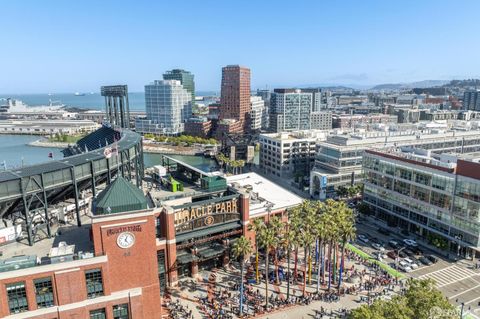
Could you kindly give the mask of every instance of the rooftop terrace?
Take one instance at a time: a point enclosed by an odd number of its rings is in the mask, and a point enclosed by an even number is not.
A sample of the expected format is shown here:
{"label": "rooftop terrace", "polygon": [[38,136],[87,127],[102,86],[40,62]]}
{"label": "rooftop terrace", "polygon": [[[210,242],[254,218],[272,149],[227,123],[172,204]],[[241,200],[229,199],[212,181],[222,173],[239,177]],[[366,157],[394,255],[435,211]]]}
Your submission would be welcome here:
{"label": "rooftop terrace", "polygon": [[296,195],[267,179],[255,173],[246,173],[227,177],[227,183],[232,187],[239,190],[243,190],[250,194],[250,217],[257,217],[268,213],[269,208],[272,212],[293,207],[302,203],[302,198]]}
{"label": "rooftop terrace", "polygon": [[[14,242],[6,244],[0,247],[0,251],[2,255],[0,261],[4,261],[11,258],[19,256],[36,256],[39,263],[42,264],[52,264],[51,257],[56,257],[50,253],[58,253],[58,249],[54,249],[59,247],[60,243],[65,242],[67,246],[74,245],[73,254],[70,254],[72,259],[81,258],[86,258],[93,257],[93,243],[90,239],[91,219],[89,216],[82,216],[82,220],[83,226],[79,227],[76,225],[66,225],[58,227],[54,227],[52,231],[55,235],[50,238],[46,238],[35,243],[33,247],[24,242]],[[71,252],[67,249],[66,251],[67,254]]]}

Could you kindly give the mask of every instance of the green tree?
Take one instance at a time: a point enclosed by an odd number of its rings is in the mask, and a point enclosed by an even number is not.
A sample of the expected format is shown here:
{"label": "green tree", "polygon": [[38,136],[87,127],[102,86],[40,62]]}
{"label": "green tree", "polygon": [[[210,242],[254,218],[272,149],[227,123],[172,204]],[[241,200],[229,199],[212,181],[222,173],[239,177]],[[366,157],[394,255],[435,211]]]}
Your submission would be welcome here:
{"label": "green tree", "polygon": [[298,237],[297,232],[299,220],[295,215],[297,211],[294,209],[289,211],[288,219],[286,229],[281,243],[282,247],[286,249],[287,255],[287,301],[290,297],[290,279],[291,281],[290,272],[290,265],[291,249],[298,241]]}
{"label": "green tree", "polygon": [[275,233],[274,229],[267,223],[266,226],[261,228],[258,234],[258,240],[261,247],[265,249],[265,309],[268,310],[268,294],[269,272],[269,256],[270,250],[275,243],[276,242]]}
{"label": "green tree", "polygon": [[289,230],[290,235],[291,245],[294,249],[295,253],[294,254],[294,272],[293,277],[296,278],[298,269],[298,252],[300,247],[302,246],[301,231],[303,223],[301,213],[301,206],[296,206],[290,210],[289,215]]}
{"label": "green tree", "polygon": [[243,291],[244,275],[244,271],[245,261],[247,257],[252,251],[252,247],[251,243],[245,236],[241,236],[232,246],[232,251],[235,258],[241,258],[241,268],[240,299],[240,308],[239,313],[241,317],[243,314]]}
{"label": "green tree", "polygon": [[334,210],[336,211],[339,238],[341,241],[341,261],[340,268],[338,286],[340,290],[342,281],[344,269],[345,249],[346,244],[350,241],[354,239],[356,235],[355,218],[352,209],[348,208],[345,202],[335,202],[335,206]]}
{"label": "green tree", "polygon": [[255,257],[256,277],[257,284],[260,280],[259,275],[259,239],[258,241],[260,231],[265,225],[262,219],[260,218],[255,218],[252,223],[250,223],[248,227],[251,232],[252,230],[255,234],[255,251],[256,249]]}
{"label": "green tree", "polygon": [[348,197],[353,198],[351,197],[355,197],[358,194],[359,190],[357,186],[355,185],[353,185],[349,187],[348,186],[347,191]]}
{"label": "green tree", "polygon": [[359,213],[365,215],[369,215],[370,213],[370,209],[369,205],[363,202],[362,201],[359,205],[358,203],[357,209]]}
{"label": "green tree", "polygon": [[269,225],[273,230],[275,236],[275,240],[272,243],[272,247],[274,254],[274,259],[275,273],[276,281],[278,284],[279,280],[278,249],[279,249],[282,243],[284,235],[285,230],[285,226],[284,224],[279,217],[275,216],[273,216],[270,221]]}
{"label": "green tree", "polygon": [[[321,214],[317,220],[315,225],[318,243],[319,255],[319,259],[317,263],[317,294],[320,289],[320,282],[321,276],[324,271],[323,267],[325,259],[325,243],[328,238],[329,229],[327,228],[329,215],[325,214]],[[320,207],[321,212],[322,207]]]}
{"label": "green tree", "polygon": [[245,161],[243,160],[238,160],[238,167],[240,171],[240,173],[243,173],[243,168],[245,165]]}
{"label": "green tree", "polygon": [[346,197],[348,195],[348,191],[346,187],[344,186],[338,186],[336,190],[336,194],[337,193],[339,197]]}
{"label": "green tree", "polygon": [[405,294],[394,296],[391,300],[387,301],[378,300],[374,301],[372,305],[364,305],[353,310],[348,318],[351,319],[388,319],[392,318],[405,319],[428,319],[433,318],[432,312],[443,316],[434,318],[451,319],[455,319],[459,317],[458,310],[451,304],[447,300],[438,289],[435,288],[433,279],[423,280],[409,279],[407,283],[407,288]]}

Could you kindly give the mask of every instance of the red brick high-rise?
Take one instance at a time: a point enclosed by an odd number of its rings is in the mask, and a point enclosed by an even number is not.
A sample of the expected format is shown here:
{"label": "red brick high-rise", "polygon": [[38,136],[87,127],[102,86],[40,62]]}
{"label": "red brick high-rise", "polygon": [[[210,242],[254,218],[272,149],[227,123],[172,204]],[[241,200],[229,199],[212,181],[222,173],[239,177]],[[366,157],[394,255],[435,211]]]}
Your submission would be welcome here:
{"label": "red brick high-rise", "polygon": [[248,68],[237,65],[229,65],[222,68],[221,99],[220,120],[234,120],[240,123],[236,123],[235,127],[241,127],[242,133],[245,129],[248,121],[248,115],[251,111],[250,96],[250,69]]}

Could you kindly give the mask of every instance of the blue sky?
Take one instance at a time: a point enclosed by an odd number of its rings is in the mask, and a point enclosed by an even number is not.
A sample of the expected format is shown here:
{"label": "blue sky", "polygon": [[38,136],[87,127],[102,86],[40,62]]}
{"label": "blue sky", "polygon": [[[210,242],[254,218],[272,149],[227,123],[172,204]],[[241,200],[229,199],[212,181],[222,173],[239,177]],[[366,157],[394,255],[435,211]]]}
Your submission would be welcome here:
{"label": "blue sky", "polygon": [[480,77],[480,24],[478,17],[480,2],[475,0],[333,1],[269,1],[263,0],[211,1],[207,0],[159,1],[48,1],[2,1],[0,24],[0,69],[0,93],[13,93],[98,91],[101,84],[127,83],[131,91],[143,91],[143,85],[160,77],[165,70],[180,67],[195,73],[197,90],[219,90],[222,65],[239,64],[252,68],[252,88],[335,83],[367,86],[380,83],[405,82],[429,79]]}

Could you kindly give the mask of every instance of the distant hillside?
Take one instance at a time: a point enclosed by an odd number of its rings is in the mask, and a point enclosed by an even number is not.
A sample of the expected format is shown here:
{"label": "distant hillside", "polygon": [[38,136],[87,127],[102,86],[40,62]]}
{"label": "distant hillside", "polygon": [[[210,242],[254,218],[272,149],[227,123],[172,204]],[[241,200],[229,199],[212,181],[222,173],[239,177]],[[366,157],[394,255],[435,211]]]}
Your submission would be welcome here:
{"label": "distant hillside", "polygon": [[420,81],[408,83],[398,83],[382,84],[374,86],[371,90],[399,90],[403,89],[422,88],[436,87],[444,85],[448,83],[449,83],[449,81],[443,80],[423,80],[425,81]]}
{"label": "distant hillside", "polygon": [[480,79],[467,79],[465,80],[453,80],[442,86],[445,87],[464,87],[462,88],[471,87],[480,87]]}

